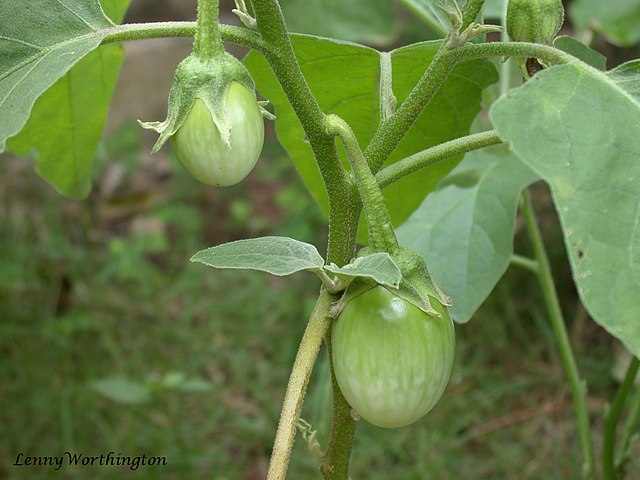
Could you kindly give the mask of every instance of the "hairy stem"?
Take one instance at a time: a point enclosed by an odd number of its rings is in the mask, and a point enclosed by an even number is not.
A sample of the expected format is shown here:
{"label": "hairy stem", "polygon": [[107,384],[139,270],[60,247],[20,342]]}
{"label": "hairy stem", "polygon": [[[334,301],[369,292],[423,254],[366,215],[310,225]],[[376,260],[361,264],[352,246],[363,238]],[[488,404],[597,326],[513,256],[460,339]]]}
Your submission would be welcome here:
{"label": "hairy stem", "polygon": [[267,479],[272,480],[285,480],[286,472],[296,431],[296,425],[302,409],[303,401],[310,376],[325,335],[331,323],[326,314],[329,307],[334,298],[323,287],[301,341],[286,391],[277,433],[281,440],[275,443]]}
{"label": "hairy stem", "polygon": [[502,141],[495,130],[488,131],[470,135],[452,140],[424,150],[394,163],[378,172],[376,176],[380,188],[384,188],[396,181],[421,169],[434,164],[466,153],[470,151],[501,143]]}
{"label": "hairy stem", "polygon": [[348,124],[341,118],[335,115],[326,115],[326,131],[333,136],[337,136],[342,140],[355,177],[357,186],[364,209],[367,223],[370,245],[374,251],[380,251],[392,253],[397,250],[398,244],[387,208],[381,191],[375,179],[361,150],[354,132]]}
{"label": "hairy stem", "polygon": [[347,264],[354,254],[358,215],[360,207],[354,187],[348,179],[348,175],[341,164],[333,138],[326,133],[324,126],[324,115],[305,80],[292,47],[277,0],[253,0],[258,28],[269,49],[265,55],[303,127],[316,158],[327,190],[329,205],[329,221],[330,227],[327,260],[338,265]]}
{"label": "hairy stem", "polygon": [[[341,163],[334,140],[324,129],[324,115],[305,80],[295,55],[279,4],[276,0],[252,0],[258,28],[267,48],[263,52],[301,123],[317,161],[327,192],[329,207],[329,235],[327,261],[341,265],[348,263],[355,253],[355,242],[361,205],[356,191]],[[353,441],[341,436],[336,442],[336,434],[340,436],[343,429],[336,430],[336,418],[340,426],[355,424],[353,419],[342,417],[340,412],[349,406],[334,385],[334,424],[323,466],[335,471],[347,471]],[[289,408],[285,406],[282,413],[284,420],[279,426],[274,443],[274,453],[271,460],[269,480],[285,478],[291,450],[295,436],[287,434],[295,427],[299,412],[284,412]],[[298,401],[302,404],[304,391],[297,391]],[[291,375],[298,375],[295,364]],[[327,459],[342,463],[327,464]]]}
{"label": "hairy stem", "polygon": [[364,153],[372,171],[375,174],[397,146],[420,114],[429,103],[455,65],[450,59],[447,53],[446,42],[443,42],[426,71],[409,95],[392,116],[380,124]]}
{"label": "hairy stem", "polygon": [[209,59],[220,54],[224,51],[219,29],[219,5],[218,0],[198,0],[198,4],[197,25],[194,44],[194,51],[195,55],[204,60]]}
{"label": "hairy stem", "polygon": [[[196,22],[157,22],[155,23],[137,23],[118,25],[105,30],[106,33],[100,45],[120,42],[158,38],[185,37],[194,37],[196,30]],[[250,47],[262,52],[266,52],[267,48],[259,33],[247,28],[228,25],[219,25],[221,36],[223,40]]]}
{"label": "hairy stem", "polygon": [[499,42],[476,44],[470,43],[460,47],[452,49],[446,48],[447,40],[445,40],[421,78],[408,96],[395,113],[380,125],[365,151],[365,156],[369,162],[372,171],[376,173],[402,140],[406,133],[430,102],[453,69],[457,64],[465,61],[496,56],[512,56],[528,58],[539,58],[550,64],[567,63],[581,63],[578,59],[562,51],[546,45],[518,42]]}
{"label": "hairy stem", "polygon": [[[325,480],[348,480],[348,475],[351,453],[355,436],[357,424],[351,414],[351,408],[342,393],[337,383],[333,367],[333,362],[330,360],[333,398],[333,411],[331,429],[329,439],[329,446],[321,463],[321,471]],[[331,331],[329,330],[327,337],[327,343],[329,358],[332,359],[331,338]]]}
{"label": "hairy stem", "polygon": [[617,476],[615,461],[615,451],[617,427],[623,410],[637,374],[640,366],[640,361],[635,357],[633,357],[627,371],[624,379],[617,392],[613,402],[605,418],[603,435],[602,458],[602,475],[603,480],[616,480]]}
{"label": "hairy stem", "polygon": [[565,372],[569,380],[573,397],[573,402],[578,428],[583,461],[583,470],[584,478],[591,480],[596,480],[595,460],[592,442],[590,422],[586,401],[586,385],[580,376],[570,343],[551,270],[543,239],[536,220],[530,195],[525,189],[521,209],[538,265],[538,279],[545,304],[558,345]]}

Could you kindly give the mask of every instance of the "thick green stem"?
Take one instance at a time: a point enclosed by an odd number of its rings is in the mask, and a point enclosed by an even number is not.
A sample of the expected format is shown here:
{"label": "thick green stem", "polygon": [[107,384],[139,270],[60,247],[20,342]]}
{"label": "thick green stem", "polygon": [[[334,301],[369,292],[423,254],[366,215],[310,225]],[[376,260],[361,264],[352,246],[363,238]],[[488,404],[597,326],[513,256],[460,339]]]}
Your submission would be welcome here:
{"label": "thick green stem", "polygon": [[219,7],[218,0],[198,0],[197,26],[195,35],[194,50],[195,55],[204,60],[211,58],[222,53],[224,49],[219,29]]}
{"label": "thick green stem", "polygon": [[[341,163],[334,140],[324,129],[324,115],[308,86],[295,56],[279,5],[276,0],[252,0],[257,25],[267,49],[263,52],[301,123],[314,154],[327,190],[329,209],[329,236],[327,261],[341,265],[348,263],[355,253],[355,242],[360,211],[361,207],[357,193]],[[323,471],[347,472],[353,438],[343,436],[344,427],[355,428],[355,421],[340,414],[349,407],[334,383],[333,407],[334,415],[333,429],[323,465]],[[283,407],[283,416],[286,420],[279,427],[274,444],[274,454],[271,461],[270,471],[277,471],[279,476],[269,476],[269,480],[285,477],[294,437],[285,434],[295,427],[297,416],[296,412],[286,414]],[[304,392],[298,391],[298,401],[302,404]],[[291,375],[296,375],[296,365]],[[329,464],[328,461],[341,462]],[[328,478],[340,478],[324,475]],[[336,435],[340,436],[336,442]]]}
{"label": "thick green stem", "polygon": [[501,143],[502,141],[495,130],[483,132],[466,136],[449,141],[419,152],[394,163],[378,172],[376,176],[380,188],[384,188],[396,181],[421,169],[434,164],[466,153],[470,151]]}
{"label": "thick green stem", "polygon": [[605,418],[603,436],[602,459],[602,468],[603,480],[617,480],[617,475],[615,461],[615,451],[617,428],[621,415],[630,392],[632,388],[640,366],[640,361],[635,357],[633,357],[627,371],[624,379],[617,392],[613,402]]}
{"label": "thick green stem", "polygon": [[323,289],[322,289],[300,344],[286,391],[268,473],[268,480],[284,480],[296,432],[296,425],[302,409],[303,401],[310,376],[325,335],[332,321],[326,315],[331,302],[336,299]]}
{"label": "thick green stem", "polygon": [[[334,372],[332,360],[331,363],[331,376],[333,396],[333,409],[332,422],[329,440],[329,447],[324,456],[321,466],[321,471],[325,479],[330,480],[348,480],[349,466],[352,448],[355,436],[357,424],[352,415],[350,406],[344,397],[338,385]],[[332,359],[331,338],[331,329],[326,336],[329,358]]]}
{"label": "thick green stem", "polygon": [[355,238],[357,230],[357,218],[360,208],[357,195],[339,158],[335,143],[330,135],[326,133],[324,126],[324,115],[312,93],[302,73],[291,44],[278,2],[274,0],[253,0],[258,28],[269,49],[265,55],[303,127],[316,158],[327,190],[329,205],[329,223],[330,227],[327,260],[340,265],[348,263],[355,253]]}
{"label": "thick green stem", "polygon": [[326,131],[333,136],[337,136],[342,140],[355,177],[357,186],[364,209],[367,223],[370,245],[374,251],[393,253],[397,250],[398,244],[387,208],[381,191],[376,179],[373,175],[361,150],[354,132],[344,120],[335,115],[326,115]]}
{"label": "thick green stem", "polygon": [[[120,42],[158,38],[183,37],[194,37],[196,30],[196,22],[158,22],[156,23],[146,23],[117,25],[106,30],[101,45]],[[219,28],[223,40],[246,46],[257,50],[263,52],[267,51],[267,47],[258,32],[246,28],[228,25],[220,25]]]}
{"label": "thick green stem", "polygon": [[567,332],[544,243],[535,216],[530,195],[525,190],[521,209],[538,265],[538,272],[537,276],[553,330],[557,340],[563,365],[571,387],[573,398],[573,402],[578,428],[583,459],[583,470],[584,478],[591,480],[596,480],[595,460],[592,442],[590,422],[586,401],[586,385],[580,377]]}
{"label": "thick green stem", "polygon": [[571,63],[584,65],[581,61],[569,54],[563,51],[547,45],[523,42],[491,42],[477,44],[469,43],[461,47],[448,52],[456,63],[480,58],[503,57],[538,58],[550,64],[558,64]]}

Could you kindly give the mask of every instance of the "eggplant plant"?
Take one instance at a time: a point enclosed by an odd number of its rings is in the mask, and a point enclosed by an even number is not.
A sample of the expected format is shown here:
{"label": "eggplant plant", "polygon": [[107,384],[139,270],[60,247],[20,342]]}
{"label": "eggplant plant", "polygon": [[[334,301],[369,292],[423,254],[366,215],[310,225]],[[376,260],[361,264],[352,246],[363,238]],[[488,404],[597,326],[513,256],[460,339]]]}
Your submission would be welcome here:
{"label": "eggplant plant", "polygon": [[[585,479],[623,479],[632,437],[637,428],[640,395],[630,396],[640,357],[640,59],[607,70],[605,57],[576,38],[558,35],[566,18],[561,0],[402,0],[442,38],[382,51],[357,43],[289,32],[279,0],[237,0],[235,11],[243,26],[220,24],[218,0],[198,0],[197,21],[120,24],[130,0],[0,0],[0,149],[35,157],[35,170],[61,194],[82,200],[91,190],[91,168],[124,53],[123,42],[166,37],[193,37],[193,53],[177,66],[164,122],[139,122],[159,134],[154,154],[170,139],[181,165],[197,180],[217,188],[239,183],[250,173],[261,155],[266,121],[274,121],[276,133],[313,198],[326,215],[329,230],[328,247],[323,257],[314,246],[286,237],[261,237],[217,245],[194,254],[191,260],[217,269],[252,269],[280,276],[305,271],[316,274],[320,293],[299,346],[282,407],[267,479],[285,479],[310,375],[323,344],[330,351],[333,414],[327,446],[314,445],[321,473],[326,480],[346,480],[358,421],[393,429],[419,421],[443,398],[455,361],[454,321],[462,329],[511,264],[521,266],[537,278],[572,395]],[[625,346],[633,358],[619,390],[605,414],[601,453],[596,456],[586,388],[578,369],[528,187],[539,180],[548,185],[557,212],[577,291],[590,316]],[[589,20],[587,0],[578,0],[572,20],[576,26],[598,25],[617,42],[633,42],[634,31],[621,31],[603,10],[600,24]],[[513,236],[519,211],[532,245],[532,258],[513,254]],[[241,61],[225,51],[223,41],[245,46],[250,51]],[[628,405],[630,414],[623,432],[617,428]],[[509,66],[514,61],[522,68],[517,82]]]}

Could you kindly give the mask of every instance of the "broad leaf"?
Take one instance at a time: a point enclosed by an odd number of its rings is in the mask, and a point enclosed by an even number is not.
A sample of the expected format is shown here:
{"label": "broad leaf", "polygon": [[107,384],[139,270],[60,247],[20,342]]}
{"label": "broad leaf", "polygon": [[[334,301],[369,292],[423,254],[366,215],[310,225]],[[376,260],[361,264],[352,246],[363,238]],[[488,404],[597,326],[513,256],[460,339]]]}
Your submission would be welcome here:
{"label": "broad leaf", "polygon": [[569,13],[572,20],[577,26],[584,28],[590,28],[605,36],[610,42],[622,45],[632,45],[640,42],[640,2],[636,0],[574,0],[570,5]]}
{"label": "broad leaf", "polygon": [[640,354],[640,206],[640,99],[637,94],[640,76],[628,65],[608,75],[586,66],[564,65],[545,70],[523,86],[510,92],[495,103],[490,115],[501,136],[511,143],[516,154],[550,185],[555,205],[559,215],[575,282],[584,305],[595,320],[625,344],[635,356]]}
{"label": "broad leaf", "polygon": [[522,189],[537,179],[536,175],[503,146],[498,146],[471,153],[439,184],[438,189],[429,195],[422,204],[396,232],[402,244],[419,252],[425,257],[434,281],[452,300],[451,315],[457,322],[467,322],[488,296],[509,265],[513,250],[513,239],[518,201]]}
{"label": "broad leaf", "polygon": [[323,268],[324,262],[315,246],[286,237],[278,237],[272,236],[231,242],[206,249],[197,253],[191,258],[191,262],[198,262],[218,269],[248,269],[262,271],[278,276],[283,276],[302,271],[316,271]]}
{"label": "broad leaf", "polygon": [[289,30],[294,32],[318,35],[351,41],[356,41],[377,44],[388,44],[395,35],[395,18],[393,4],[387,0],[281,0],[281,5]]}
{"label": "broad leaf", "polygon": [[[0,61],[0,114],[9,120],[0,124],[0,146],[9,137],[21,130],[20,134],[9,141],[9,148],[19,155],[25,155],[33,151],[37,156],[36,170],[64,194],[77,198],[85,196],[89,192],[91,166],[104,126],[107,111],[123,55],[122,47],[118,45],[104,46],[92,52],[99,44],[107,28],[114,24],[106,17],[97,1],[68,0],[64,3],[44,0],[30,1],[28,6],[12,12],[21,3],[11,0],[0,0]],[[103,0],[104,11],[116,22],[122,19],[130,0]]]}
{"label": "broad leaf", "polygon": [[[366,147],[379,123],[380,64],[383,58],[379,52],[366,47],[314,37],[294,35],[292,41],[306,79],[323,110],[341,116],[351,125],[362,148]],[[468,133],[470,125],[480,109],[483,89],[498,80],[495,68],[490,62],[479,60],[460,64],[453,72],[390,158],[390,163],[434,145]],[[245,58],[245,63],[251,72],[261,93],[275,105],[277,115],[276,130],[279,139],[295,163],[308,189],[326,213],[327,209],[326,194],[318,168],[301,126],[266,60],[258,52],[252,52]],[[396,225],[402,223],[439,181],[458,162],[457,158],[415,173],[386,189],[385,194],[393,221]],[[403,102],[430,63],[440,43],[436,41],[417,44],[395,50],[391,54],[394,93],[399,103]]]}
{"label": "broad leaf", "polygon": [[352,262],[342,267],[338,267],[334,264],[328,265],[324,267],[325,270],[342,277],[365,277],[370,278],[381,284],[395,288],[397,289],[403,276],[398,267],[388,253],[375,253],[357,258]]}
{"label": "broad leaf", "polygon": [[602,71],[606,70],[606,57],[599,52],[590,48],[572,37],[568,36],[559,36],[554,39],[553,46],[568,53],[588,64]]}
{"label": "broad leaf", "polygon": [[636,102],[640,104],[640,60],[632,60],[634,61],[627,62],[608,72],[608,77],[621,87],[629,94],[633,97]]}
{"label": "broad leaf", "polygon": [[443,33],[448,32],[451,28],[451,18],[457,18],[458,22],[461,18],[460,9],[456,0],[402,0],[402,2],[420,17],[425,19],[431,25],[436,25],[440,27]]}

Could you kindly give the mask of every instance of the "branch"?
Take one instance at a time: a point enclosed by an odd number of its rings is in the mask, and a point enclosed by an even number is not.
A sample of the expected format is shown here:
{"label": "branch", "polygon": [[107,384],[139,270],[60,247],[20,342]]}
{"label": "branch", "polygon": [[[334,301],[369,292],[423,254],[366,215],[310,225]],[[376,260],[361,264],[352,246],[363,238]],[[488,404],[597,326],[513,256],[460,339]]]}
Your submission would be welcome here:
{"label": "branch", "polygon": [[342,265],[347,264],[354,254],[357,223],[360,207],[355,191],[341,162],[333,139],[324,129],[324,114],[312,93],[303,75],[293,49],[280,7],[276,0],[253,0],[253,4],[258,28],[268,47],[265,56],[279,81],[296,115],[300,121],[312,148],[328,193],[329,207],[329,224],[330,228],[327,261]]}
{"label": "branch", "polygon": [[418,117],[429,104],[454,67],[459,63],[470,60],[499,56],[512,56],[528,58],[537,58],[551,64],[571,63],[585,65],[584,63],[569,54],[550,46],[523,42],[498,42],[477,44],[469,43],[463,46],[452,49],[447,48],[448,41],[445,39],[423,75],[406,99],[394,114],[380,125],[366,149],[365,155],[375,174],[399,144]]}
{"label": "branch", "polygon": [[327,115],[325,122],[327,131],[330,135],[339,137],[344,145],[354,175],[356,179],[356,183],[364,209],[369,235],[369,243],[373,250],[392,253],[398,249],[398,244],[387,208],[380,188],[361,150],[354,132],[346,121],[336,115]]}
{"label": "branch", "polygon": [[285,480],[292,447],[295,439],[296,427],[302,408],[304,398],[309,379],[325,334],[330,327],[331,321],[326,315],[328,308],[334,299],[326,290],[322,289],[300,344],[286,391],[268,473],[268,480]]}
{"label": "branch", "polygon": [[[159,38],[186,37],[194,37],[196,30],[196,22],[155,22],[153,23],[134,23],[114,26],[106,30],[107,32],[100,45],[119,42]],[[219,26],[221,35],[223,40],[255,49],[263,53],[267,52],[268,48],[259,33],[247,28],[221,24]]]}
{"label": "branch", "polygon": [[396,181],[421,169],[434,164],[468,152],[474,150],[501,143],[502,141],[495,130],[470,135],[452,140],[438,145],[422,151],[405,158],[381,170],[376,176],[380,188],[384,188]]}

